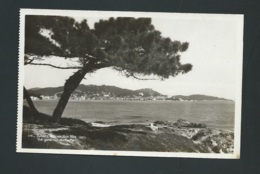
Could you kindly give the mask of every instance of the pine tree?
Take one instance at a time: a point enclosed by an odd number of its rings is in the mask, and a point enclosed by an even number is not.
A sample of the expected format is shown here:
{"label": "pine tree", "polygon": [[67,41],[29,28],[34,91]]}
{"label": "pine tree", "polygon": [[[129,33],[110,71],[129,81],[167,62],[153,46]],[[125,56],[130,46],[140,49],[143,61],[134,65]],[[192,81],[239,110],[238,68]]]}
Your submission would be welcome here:
{"label": "pine tree", "polygon": [[[101,20],[95,24],[94,29],[90,29],[85,19],[80,23],[69,17],[53,16],[26,16],[25,41],[25,60],[27,64],[49,66],[61,69],[77,69],[79,70],[70,76],[64,85],[64,90],[56,108],[53,113],[54,122],[59,122],[67,103],[72,93],[78,86],[87,73],[95,72],[98,69],[110,67],[121,72],[127,77],[132,77],[138,79],[145,79],[141,76],[155,75],[161,79],[165,79],[171,76],[175,76],[181,73],[186,73],[192,69],[192,64],[180,64],[180,54],[188,49],[189,43],[187,42],[173,41],[169,38],[162,37],[160,31],[156,30],[152,24],[151,18],[135,18],[125,17],[111,18],[108,20]],[[74,59],[78,60],[79,66],[70,66],[64,67],[43,63],[38,63],[35,61],[47,57],[53,57],[57,58]],[[48,37],[42,34],[43,31],[49,31]]]}

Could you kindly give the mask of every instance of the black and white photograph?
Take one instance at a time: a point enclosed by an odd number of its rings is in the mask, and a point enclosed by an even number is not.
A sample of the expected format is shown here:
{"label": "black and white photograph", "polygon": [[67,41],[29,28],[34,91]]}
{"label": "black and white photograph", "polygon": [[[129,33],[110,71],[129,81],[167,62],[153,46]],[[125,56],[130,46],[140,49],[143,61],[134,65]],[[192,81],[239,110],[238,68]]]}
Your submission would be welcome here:
{"label": "black and white photograph", "polygon": [[243,15],[235,14],[164,13],[60,10],[20,9],[20,16],[19,63],[17,145],[17,152],[30,153],[46,153],[92,155],[138,156],[158,157],[225,158],[240,159],[241,111],[243,48]]}

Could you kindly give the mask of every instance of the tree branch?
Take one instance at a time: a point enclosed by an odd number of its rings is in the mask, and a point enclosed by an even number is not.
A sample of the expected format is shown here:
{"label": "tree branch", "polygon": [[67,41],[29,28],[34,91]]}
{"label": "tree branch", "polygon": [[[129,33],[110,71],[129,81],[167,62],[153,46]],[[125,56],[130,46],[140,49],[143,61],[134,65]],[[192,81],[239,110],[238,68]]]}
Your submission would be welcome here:
{"label": "tree branch", "polygon": [[128,77],[132,77],[138,80],[164,80],[161,78],[140,78],[134,75],[135,74],[132,74],[128,75]]}
{"label": "tree branch", "polygon": [[35,60],[33,59],[27,59],[29,60],[25,61],[24,65],[25,63],[25,65],[30,64]]}
{"label": "tree branch", "polygon": [[122,68],[113,66],[113,70],[114,69],[120,72],[127,77],[131,77],[138,80],[163,80],[163,78],[142,78],[138,77],[133,73],[129,72],[126,70]]}
{"label": "tree branch", "polygon": [[73,67],[64,67],[56,66],[51,64],[43,63],[31,63],[28,65],[35,65],[48,66],[59,69],[81,69],[84,67],[75,67],[77,66]]}

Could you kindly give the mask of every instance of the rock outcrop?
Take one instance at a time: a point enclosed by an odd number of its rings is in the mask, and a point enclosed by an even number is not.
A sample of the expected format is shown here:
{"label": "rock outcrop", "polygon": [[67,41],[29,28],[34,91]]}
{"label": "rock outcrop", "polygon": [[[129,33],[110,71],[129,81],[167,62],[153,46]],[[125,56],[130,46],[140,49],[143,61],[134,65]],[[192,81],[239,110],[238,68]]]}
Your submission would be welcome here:
{"label": "rock outcrop", "polygon": [[179,128],[185,127],[190,128],[205,128],[207,127],[206,124],[200,123],[193,123],[183,119],[179,119],[178,121],[174,123],[175,126]]}
{"label": "rock outcrop", "polygon": [[[234,135],[232,131],[213,129],[207,128],[205,124],[197,123],[192,123],[185,120],[181,119],[174,123],[166,121],[157,121],[151,124],[143,125],[138,124],[126,125],[96,126],[102,123],[91,124],[89,123],[83,123],[79,121],[74,121],[74,124],[56,125],[25,122],[23,126],[23,148],[35,148],[68,149],[85,149],[108,150],[139,151],[149,151],[172,152],[190,152],[213,153],[232,153],[234,148]],[[68,121],[63,122],[67,123]]]}

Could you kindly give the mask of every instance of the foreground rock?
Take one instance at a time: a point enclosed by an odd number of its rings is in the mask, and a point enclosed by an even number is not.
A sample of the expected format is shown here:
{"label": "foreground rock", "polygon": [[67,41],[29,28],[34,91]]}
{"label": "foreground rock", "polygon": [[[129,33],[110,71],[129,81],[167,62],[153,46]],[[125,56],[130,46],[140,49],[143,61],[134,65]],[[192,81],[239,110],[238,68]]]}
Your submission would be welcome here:
{"label": "foreground rock", "polygon": [[206,125],[202,124],[192,123],[185,120],[179,120],[175,123],[169,122],[156,121],[150,125],[117,125],[111,126],[101,122],[91,123],[85,123],[81,121],[73,121],[66,121],[61,125],[57,125],[48,123],[30,122],[24,122],[23,127],[23,148],[40,148],[63,149],[85,149],[108,150],[149,151],[174,152],[191,152],[214,153],[233,153],[234,136],[233,132],[206,128]]}

